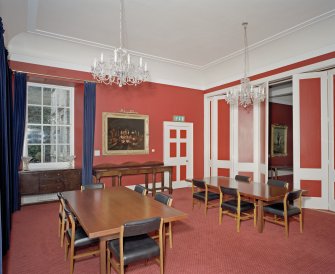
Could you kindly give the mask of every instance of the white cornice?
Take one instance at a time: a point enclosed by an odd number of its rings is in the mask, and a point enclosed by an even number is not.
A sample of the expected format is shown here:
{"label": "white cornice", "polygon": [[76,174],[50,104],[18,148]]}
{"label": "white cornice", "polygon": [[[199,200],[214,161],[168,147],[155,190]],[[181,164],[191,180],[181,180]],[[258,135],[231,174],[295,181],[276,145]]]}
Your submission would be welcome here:
{"label": "white cornice", "polygon": [[[313,18],[281,32],[249,46],[248,47],[249,51],[265,45],[279,39],[298,31],[302,29],[322,21],[327,19],[335,15],[335,9],[330,11],[319,16]],[[233,53],[218,59],[203,66],[202,66],[200,70],[205,70],[209,68],[229,60],[243,54],[244,52],[244,48]]]}
{"label": "white cornice", "polygon": [[[242,49],[228,55],[218,59],[203,66],[183,62],[161,57],[130,50],[128,50],[132,55],[144,57],[153,60],[172,64],[192,69],[201,71],[205,70],[243,54],[243,49]],[[306,21],[295,26],[263,40],[249,46],[247,50],[252,50],[265,45],[279,39],[298,31],[302,29],[327,19],[335,15],[335,9],[330,11]],[[28,33],[30,33],[62,40],[102,49],[111,50],[111,51],[115,49],[115,47],[108,45],[86,40],[45,31],[35,28],[35,23],[32,19],[28,20],[29,21],[28,28]],[[32,11],[30,12],[28,17],[33,17],[36,11],[32,7]],[[34,1],[39,1],[37,0],[29,0],[34,3]],[[38,6],[35,3],[34,7]]]}
{"label": "white cornice", "polygon": [[[9,59],[9,60],[33,64],[60,68],[80,71],[85,72],[90,72],[91,67],[87,66],[84,66],[70,63],[62,62],[57,61],[49,59],[30,56],[17,54],[13,53],[15,54],[10,54]],[[189,83],[180,81],[174,81],[166,79],[159,77],[160,78],[154,77],[156,78],[150,79],[150,82],[155,83],[175,86],[193,89],[198,89],[199,91],[203,91],[203,87],[202,86]],[[87,79],[82,79],[85,80],[89,80]]]}
{"label": "white cornice", "polygon": [[[83,45],[112,51],[117,47],[91,41],[77,38],[69,36],[62,35],[37,29],[33,30],[26,31],[29,33],[52,38],[60,40],[62,40]],[[133,55],[138,57],[142,57],[153,60],[172,64],[188,68],[195,70],[199,70],[203,67],[196,65],[192,64],[174,60],[157,56],[152,55],[127,49],[128,52]]]}

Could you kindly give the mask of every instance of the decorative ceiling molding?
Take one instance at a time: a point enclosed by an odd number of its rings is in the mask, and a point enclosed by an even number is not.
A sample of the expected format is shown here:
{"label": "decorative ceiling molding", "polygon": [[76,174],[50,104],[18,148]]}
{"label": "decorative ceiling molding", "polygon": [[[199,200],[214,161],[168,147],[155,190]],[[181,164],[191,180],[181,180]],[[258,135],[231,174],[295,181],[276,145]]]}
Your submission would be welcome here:
{"label": "decorative ceiling molding", "polygon": [[[330,11],[319,16],[313,18],[281,32],[277,34],[267,38],[263,40],[248,46],[248,51],[250,51],[279,39],[289,35],[300,30],[329,18],[335,16],[335,9]],[[201,67],[201,70],[205,70],[216,65],[224,62],[243,54],[244,50],[242,49],[226,56],[218,59],[205,65]]]}
{"label": "decorative ceiling molding", "polygon": [[[116,48],[113,46],[104,44],[82,39],[77,38],[72,36],[68,36],[46,31],[37,28],[36,23],[38,12],[39,0],[28,0],[27,21],[27,32],[30,33],[70,42],[80,44],[91,47],[112,51]],[[193,64],[179,61],[158,56],[148,54],[141,52],[128,50],[132,55],[145,57],[145,58],[153,60],[172,64],[192,69],[201,71],[205,70],[234,58],[243,54],[243,49],[241,49],[223,57],[209,63],[203,66]],[[312,25],[329,18],[335,15],[335,9],[334,9],[325,13],[308,20],[297,25],[249,46],[248,49],[250,51],[257,48],[265,45],[279,39]]]}
{"label": "decorative ceiling molding", "polygon": [[[33,30],[28,31],[28,33],[44,36],[60,40],[63,40],[69,42],[80,44],[87,46],[99,48],[108,50],[112,52],[116,47],[91,41],[86,40],[68,36],[58,34],[37,29]],[[201,70],[202,67],[197,65],[187,63],[170,59],[152,55],[127,49],[129,53],[130,53],[135,56],[162,62],[169,63],[196,70]]]}

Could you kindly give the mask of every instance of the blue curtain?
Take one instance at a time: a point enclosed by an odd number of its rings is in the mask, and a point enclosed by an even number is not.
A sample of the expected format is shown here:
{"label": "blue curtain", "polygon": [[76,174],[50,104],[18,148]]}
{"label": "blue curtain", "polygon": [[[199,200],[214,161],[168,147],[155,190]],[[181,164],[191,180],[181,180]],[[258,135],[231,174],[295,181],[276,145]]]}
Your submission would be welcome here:
{"label": "blue curtain", "polygon": [[13,156],[14,160],[13,167],[13,196],[12,203],[13,211],[20,209],[19,181],[19,168],[22,155],[24,136],[25,125],[26,107],[27,80],[26,74],[22,73],[15,73],[15,80],[14,87],[15,85],[14,100],[13,123]]}
{"label": "blue curtain", "polygon": [[0,113],[0,178],[1,202],[1,243],[2,247],[1,249],[2,253],[1,260],[3,255],[5,255],[9,247],[11,220],[11,214],[14,210],[11,203],[13,192],[13,169],[12,146],[12,108],[11,71],[9,68],[7,59],[8,53],[5,48],[3,35],[4,31],[1,16],[0,18]]}
{"label": "blue curtain", "polygon": [[95,117],[96,101],[96,83],[86,82],[84,84],[84,108],[83,131],[83,146],[82,169],[82,185],[91,184],[92,182],[92,173],[94,146]]}

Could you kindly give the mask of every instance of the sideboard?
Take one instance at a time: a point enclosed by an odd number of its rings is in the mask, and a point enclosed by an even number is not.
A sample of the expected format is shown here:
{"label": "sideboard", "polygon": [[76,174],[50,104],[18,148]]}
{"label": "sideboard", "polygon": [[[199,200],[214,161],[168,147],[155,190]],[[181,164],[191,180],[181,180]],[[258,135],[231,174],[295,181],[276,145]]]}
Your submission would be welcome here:
{"label": "sideboard", "polygon": [[21,195],[29,195],[46,194],[74,190],[79,190],[81,185],[81,169],[63,169],[61,170],[49,170],[27,171],[23,171],[19,172],[20,191]]}

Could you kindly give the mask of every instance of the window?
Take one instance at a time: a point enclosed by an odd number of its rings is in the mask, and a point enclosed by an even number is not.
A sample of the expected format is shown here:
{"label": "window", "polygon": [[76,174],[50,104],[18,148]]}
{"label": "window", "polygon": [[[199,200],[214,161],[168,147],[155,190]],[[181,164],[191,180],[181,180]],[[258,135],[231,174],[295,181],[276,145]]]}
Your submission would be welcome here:
{"label": "window", "polygon": [[27,83],[26,129],[25,133],[24,156],[32,157],[29,165],[30,169],[57,168],[66,168],[72,167],[73,162],[70,157],[74,155],[74,140],[73,135],[74,115],[73,111],[74,107],[74,93],[73,88],[60,86],[32,83]]}

